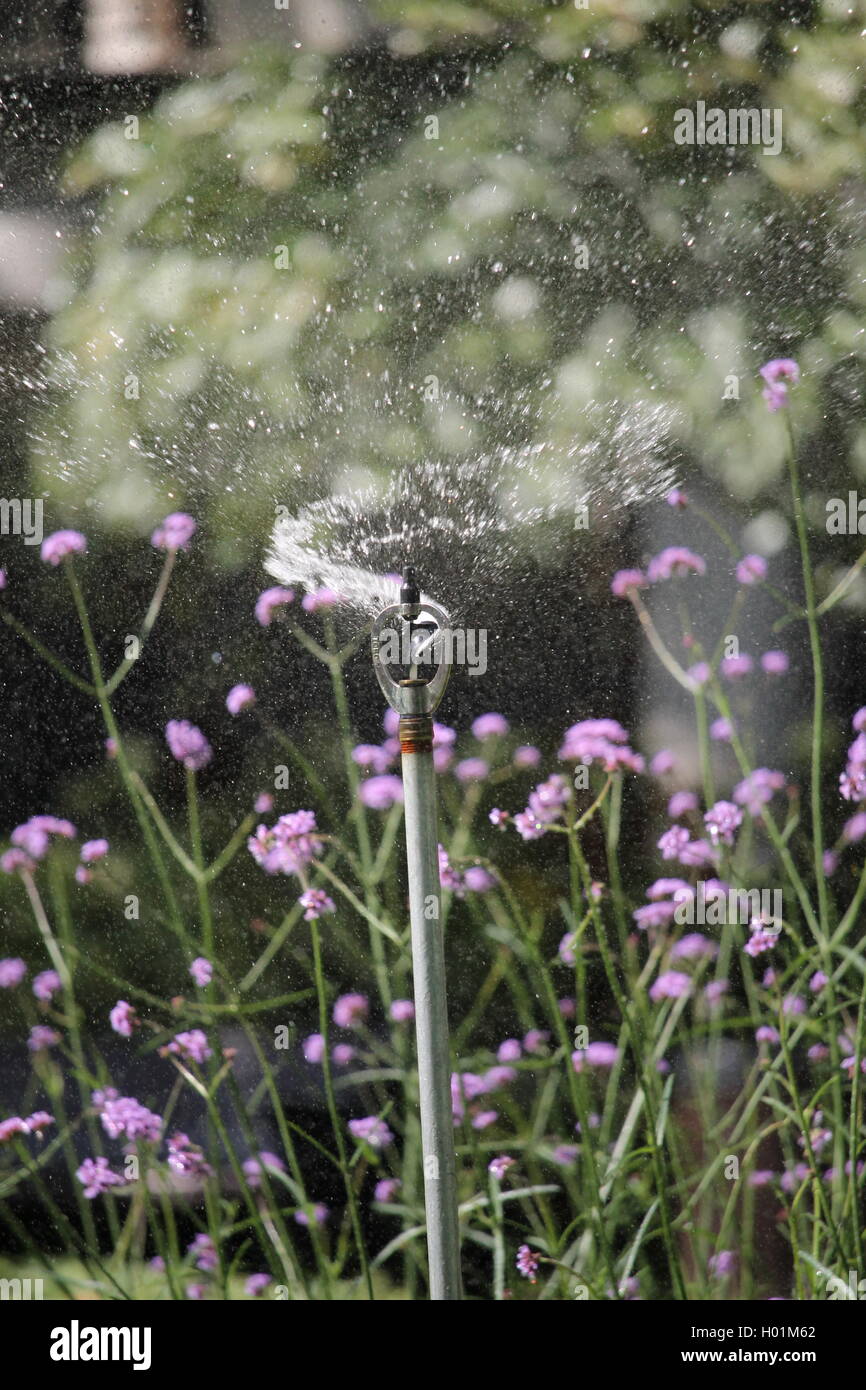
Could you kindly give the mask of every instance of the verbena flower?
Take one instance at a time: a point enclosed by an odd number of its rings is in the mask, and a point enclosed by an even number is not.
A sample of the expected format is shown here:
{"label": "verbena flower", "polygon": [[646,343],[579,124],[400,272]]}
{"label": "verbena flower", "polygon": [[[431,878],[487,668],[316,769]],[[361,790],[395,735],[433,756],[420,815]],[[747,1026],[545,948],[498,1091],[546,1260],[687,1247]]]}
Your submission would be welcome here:
{"label": "verbena flower", "polygon": [[768,567],[766,560],[758,555],[750,554],[743,557],[738,563],[735,571],[738,582],[743,585],[751,585],[762,581],[766,578]]}
{"label": "verbena flower", "polygon": [[671,960],[687,960],[714,959],[718,954],[718,946],[709,938],[700,933],[688,933],[675,943],[671,950]]}
{"label": "verbena flower", "polygon": [[184,1060],[193,1062],[201,1065],[213,1055],[207,1041],[206,1033],[199,1029],[195,1029],[177,1034],[171,1043],[167,1044],[166,1052],[180,1055]]}
{"label": "verbena flower", "polygon": [[37,999],[43,1002],[49,1002],[53,995],[61,989],[62,983],[59,974],[53,970],[47,970],[39,973],[34,979],[32,986],[33,992]]}
{"label": "verbena flower", "polygon": [[389,1007],[389,1015],[393,1021],[400,1023],[411,1021],[415,1018],[415,1008],[414,1003],[410,1000],[404,1000],[394,1000]]}
{"label": "verbena flower", "polygon": [[404,792],[401,778],[396,773],[369,777],[361,782],[358,789],[358,796],[363,805],[372,810],[386,810],[397,804],[403,804]]}
{"label": "verbena flower", "polygon": [[212,1272],[219,1266],[218,1254],[212,1237],[206,1233],[198,1233],[187,1247],[187,1253],[193,1257],[196,1267],[204,1272]]}
{"label": "verbena flower", "polygon": [[490,765],[483,759],[475,757],[462,760],[455,766],[454,775],[459,781],[465,784],[481,782],[485,780],[490,772]]}
{"label": "verbena flower", "polygon": [[725,657],[721,660],[719,667],[720,673],[724,679],[733,680],[741,678],[751,673],[753,666],[752,658],[745,654]]}
{"label": "verbena flower", "polygon": [[135,1098],[112,1095],[106,1097],[98,1107],[103,1128],[110,1138],[114,1139],[124,1136],[130,1140],[141,1139],[150,1142],[158,1142],[161,1136],[163,1122],[161,1117],[138,1102]]}
{"label": "verbena flower", "polygon": [[655,583],[673,578],[678,578],[693,574],[700,576],[706,573],[706,563],[703,558],[684,547],[674,546],[665,549],[650,560],[647,571],[649,582]]}
{"label": "verbena flower", "polygon": [[336,912],[336,907],[333,901],[323,889],[311,888],[303,893],[298,900],[300,905],[304,907],[304,920],[313,921],[318,919],[325,914],[330,914]]}
{"label": "verbena flower", "polygon": [[673,794],[668,803],[667,811],[670,818],[675,820],[697,809],[698,803],[697,796],[691,791],[680,791]]}
{"label": "verbena flower", "polygon": [[294,1219],[297,1224],[307,1228],[312,1224],[317,1226],[323,1224],[327,1221],[329,1214],[329,1208],[323,1203],[314,1203],[312,1206],[312,1214],[308,1215],[307,1211],[300,1209],[294,1213]]}
{"label": "verbena flower", "polygon": [[367,1018],[369,1011],[369,1001],[365,995],[358,993],[349,993],[338,998],[334,1004],[332,1017],[338,1027],[350,1029],[355,1027]]}
{"label": "verbena flower", "polygon": [[44,1025],[35,1025],[30,1031],[27,1045],[30,1051],[37,1052],[45,1050],[58,1044],[61,1040],[61,1034],[54,1029]]}
{"label": "verbena flower", "polygon": [[649,991],[651,998],[655,1003],[665,998],[677,999],[689,994],[692,987],[691,977],[681,972],[673,971],[668,971],[660,974]]}
{"label": "verbena flower", "polygon": [[200,729],[187,720],[170,720],[165,727],[165,735],[170,751],[175,759],[183,763],[184,767],[191,771],[198,771],[207,765],[212,757],[212,750],[205,736]]}
{"label": "verbena flower", "polygon": [[781,650],[774,649],[763,653],[760,659],[761,667],[766,674],[775,675],[785,674],[789,668],[789,659],[786,653]]}
{"label": "verbena flower", "polygon": [[330,588],[325,586],[306,594],[300,603],[304,611],[312,613],[333,607],[343,602],[342,596]]}
{"label": "verbena flower", "polygon": [[325,1039],[321,1034],[315,1033],[307,1037],[302,1044],[302,1049],[306,1062],[313,1064],[319,1064],[323,1060],[325,1049]]}
{"label": "verbena flower", "polygon": [[76,1176],[83,1186],[85,1199],[93,1199],[114,1187],[125,1185],[125,1178],[111,1170],[108,1159],[102,1155],[95,1158],[86,1158],[77,1170]]}
{"label": "verbena flower", "polygon": [[81,861],[85,864],[89,864],[97,862],[106,856],[109,852],[110,847],[107,839],[100,838],[85,842],[81,847],[80,856]]}
{"label": "verbena flower", "polygon": [[245,1284],[245,1292],[248,1297],[260,1297],[272,1282],[271,1276],[266,1273],[254,1273],[247,1277]]}
{"label": "verbena flower", "polygon": [[237,684],[230,689],[226,698],[226,707],[231,716],[237,716],[242,712],[253,707],[256,702],[256,694],[252,686],[245,684]]}
{"label": "verbena flower", "polygon": [[800,374],[798,364],[791,359],[772,359],[760,368],[760,374],[766,383],[762,395],[770,411],[775,412],[788,405],[788,383],[796,385],[799,380]]}
{"label": "verbena flower", "polygon": [[374,1191],[374,1200],[383,1204],[387,1204],[393,1201],[399,1192],[402,1186],[401,1180],[396,1178],[385,1178],[378,1181],[375,1186]]}
{"label": "verbena flower", "polygon": [[109,1016],[110,1025],[115,1032],[124,1037],[130,1038],[135,1027],[140,1026],[135,1007],[125,1000],[119,1000],[111,1010]]}
{"label": "verbena flower", "polygon": [[620,570],[615,573],[611,582],[611,591],[616,598],[627,598],[634,591],[647,588],[649,584],[647,577],[640,569],[633,568]]}
{"label": "verbena flower", "polygon": [[323,841],[317,832],[315,812],[300,810],[280,817],[271,829],[261,824],[247,842],[248,848],[256,862],[268,873],[298,874],[302,868],[321,852]]}
{"label": "verbena flower", "polygon": [[509,724],[506,718],[499,713],[492,712],[476,717],[471,726],[472,736],[481,742],[491,738],[505,736],[509,731]]}
{"label": "verbena flower", "polygon": [[522,745],[515,749],[513,756],[514,765],[520,768],[529,768],[538,766],[541,761],[541,753],[539,749],[532,745]]}
{"label": "verbena flower", "polygon": [[353,1119],[348,1122],[348,1127],[354,1138],[366,1143],[377,1151],[386,1147],[393,1141],[394,1136],[384,1121],[375,1116],[368,1116],[358,1119]]}
{"label": "verbena flower", "polygon": [[261,1176],[263,1172],[269,1169],[279,1173],[285,1173],[286,1166],[280,1157],[268,1151],[260,1151],[258,1155],[244,1160],[241,1166],[250,1188],[255,1189],[261,1187]]}
{"label": "verbena flower", "polygon": [[197,524],[193,517],[183,512],[175,512],[168,515],[152,533],[151,543],[154,548],[171,552],[187,550],[191,539],[197,528]]}
{"label": "verbena flower", "polygon": [[209,985],[213,977],[213,965],[209,960],[203,957],[198,957],[194,959],[189,968],[189,972],[195,984],[200,988],[204,988]]}
{"label": "verbena flower", "polygon": [[378,775],[384,774],[393,762],[393,755],[390,750],[380,745],[361,744],[353,748],[351,755],[353,760],[357,765]]}
{"label": "verbena flower", "polygon": [[758,768],[734,787],[733,800],[744,807],[754,816],[759,815],[762,807],[768,803],[776,792],[785,787],[785,776],[780,772],[765,768]]}
{"label": "verbena flower", "polygon": [[356,1053],[356,1049],[349,1044],[342,1043],[336,1045],[332,1050],[331,1057],[334,1064],[338,1066],[347,1066],[355,1059]]}
{"label": "verbena flower", "polygon": [[651,760],[649,766],[650,773],[654,776],[662,777],[672,772],[676,764],[676,760],[674,755],[670,750],[664,749],[654,755]]}
{"label": "verbena flower", "polygon": [[27,973],[27,966],[24,960],[20,958],[5,958],[0,960],[0,988],[6,989],[16,987],[24,978]]}
{"label": "verbena flower", "polygon": [[541,1257],[525,1243],[519,1247],[516,1259],[516,1267],[519,1273],[533,1284],[537,1282],[537,1272]]}
{"label": "verbena flower", "polygon": [[206,1160],[200,1146],[193,1144],[186,1134],[177,1131],[168,1141],[167,1163],[171,1169],[185,1176],[196,1177],[212,1176],[213,1170]]}
{"label": "verbena flower", "polygon": [[521,1043],[518,1039],[512,1038],[503,1040],[500,1044],[497,1050],[497,1058],[499,1062],[505,1064],[520,1060],[522,1053]]}
{"label": "verbena flower", "polygon": [[258,596],[255,606],[255,616],[260,625],[267,626],[271,624],[275,612],[282,607],[290,605],[294,602],[295,594],[293,590],[278,585],[267,589]]}
{"label": "verbena flower", "polygon": [[65,559],[72,555],[87,553],[87,541],[85,536],[80,532],[73,530],[60,530],[46,537],[42,543],[40,552],[42,560],[56,567]]}
{"label": "verbena flower", "polygon": [[733,845],[736,831],[742,823],[743,813],[737,805],[728,801],[722,800],[715,803],[704,815],[704,822],[710,832],[711,837],[714,843],[722,842],[727,845]]}

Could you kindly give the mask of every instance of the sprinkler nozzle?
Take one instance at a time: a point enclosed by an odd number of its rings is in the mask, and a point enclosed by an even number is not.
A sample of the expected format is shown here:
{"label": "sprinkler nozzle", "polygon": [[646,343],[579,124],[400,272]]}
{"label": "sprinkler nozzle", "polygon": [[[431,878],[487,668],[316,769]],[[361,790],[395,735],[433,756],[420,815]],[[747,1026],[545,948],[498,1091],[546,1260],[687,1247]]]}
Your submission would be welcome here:
{"label": "sprinkler nozzle", "polygon": [[407,619],[417,617],[420,610],[421,593],[417,580],[415,566],[406,564],[403,571],[402,582],[400,592],[400,604],[402,616]]}

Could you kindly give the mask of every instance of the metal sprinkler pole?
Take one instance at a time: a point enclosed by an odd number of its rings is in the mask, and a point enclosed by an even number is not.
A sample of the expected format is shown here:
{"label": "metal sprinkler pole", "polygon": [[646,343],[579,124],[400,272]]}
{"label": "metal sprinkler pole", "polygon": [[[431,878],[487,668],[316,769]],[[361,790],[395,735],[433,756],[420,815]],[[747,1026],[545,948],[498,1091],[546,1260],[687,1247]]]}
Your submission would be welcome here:
{"label": "metal sprinkler pole", "polygon": [[[461,1300],[460,1250],[450,1078],[451,1071],[439,878],[435,775],[432,752],[433,714],[450,676],[451,644],[440,641],[435,649],[442,660],[429,680],[416,674],[424,657],[415,638],[424,637],[423,647],[437,642],[426,627],[413,627],[422,611],[435,617],[438,633],[450,635],[450,620],[444,609],[426,600],[422,606],[413,568],[406,567],[399,604],[388,607],[377,617],[372,634],[373,660],[379,682],[391,706],[398,711],[404,797],[425,1200],[431,1301]],[[382,658],[383,638],[395,632],[404,650],[408,639],[410,677],[395,682]]]}

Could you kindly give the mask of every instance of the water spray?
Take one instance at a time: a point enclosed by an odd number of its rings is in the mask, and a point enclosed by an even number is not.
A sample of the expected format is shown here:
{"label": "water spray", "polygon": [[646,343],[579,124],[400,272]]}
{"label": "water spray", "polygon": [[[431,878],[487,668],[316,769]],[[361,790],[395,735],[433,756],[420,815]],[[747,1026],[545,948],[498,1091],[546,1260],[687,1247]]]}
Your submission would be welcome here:
{"label": "water spray", "polygon": [[[460,1252],[450,1075],[451,1071],[440,894],[432,716],[441,699],[450,676],[453,652],[449,614],[439,605],[422,598],[413,566],[405,567],[399,603],[388,606],[376,617],[372,631],[372,656],[377,678],[388,703],[399,715],[408,874],[427,1238],[431,1301],[452,1301],[461,1299]],[[396,645],[406,658],[400,664],[409,668],[409,676],[398,680],[390,673],[385,638],[392,653]],[[430,675],[419,674],[426,665]]]}

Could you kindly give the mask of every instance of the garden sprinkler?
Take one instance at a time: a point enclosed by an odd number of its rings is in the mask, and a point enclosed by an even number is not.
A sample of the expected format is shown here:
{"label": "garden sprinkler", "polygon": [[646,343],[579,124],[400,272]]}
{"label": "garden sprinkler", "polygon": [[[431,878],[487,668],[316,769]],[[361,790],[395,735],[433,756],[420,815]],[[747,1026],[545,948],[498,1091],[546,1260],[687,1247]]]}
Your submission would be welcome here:
{"label": "garden sprinkler", "polygon": [[[402,760],[424,1179],[431,1301],[452,1301],[461,1299],[460,1254],[450,1076],[451,1068],[445,982],[444,944],[440,915],[440,892],[432,714],[440,702],[451,673],[452,653],[450,617],[438,604],[422,599],[413,566],[405,567],[399,603],[388,606],[377,616],[372,629],[372,659],[379,683],[391,707],[399,714],[399,737]],[[409,668],[409,677],[396,680],[388,668],[389,662]],[[425,665],[431,675],[418,674]]]}

